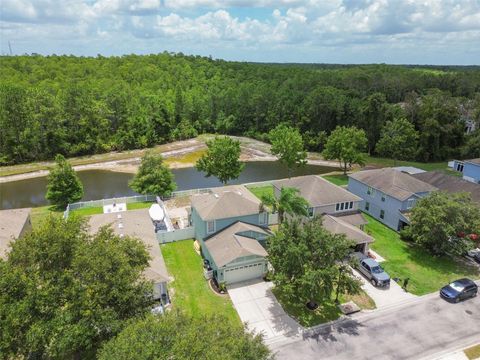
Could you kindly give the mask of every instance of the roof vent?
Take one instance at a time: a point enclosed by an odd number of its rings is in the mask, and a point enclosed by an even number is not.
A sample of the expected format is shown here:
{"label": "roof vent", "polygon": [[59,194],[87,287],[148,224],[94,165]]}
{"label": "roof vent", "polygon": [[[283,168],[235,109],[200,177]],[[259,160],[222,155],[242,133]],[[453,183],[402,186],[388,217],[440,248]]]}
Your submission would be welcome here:
{"label": "roof vent", "polygon": [[218,199],[219,197],[220,196],[216,193],[214,193],[214,197]]}

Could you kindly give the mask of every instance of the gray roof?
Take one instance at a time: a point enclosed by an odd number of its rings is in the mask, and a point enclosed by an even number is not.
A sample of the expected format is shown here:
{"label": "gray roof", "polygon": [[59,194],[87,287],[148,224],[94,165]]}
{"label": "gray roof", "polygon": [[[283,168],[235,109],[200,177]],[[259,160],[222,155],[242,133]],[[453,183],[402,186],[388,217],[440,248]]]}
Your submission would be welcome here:
{"label": "gray roof", "polygon": [[322,218],[323,225],[325,229],[334,234],[344,234],[349,239],[354,241],[358,244],[373,243],[375,239],[358,228],[351,224],[337,217],[331,215],[325,214]]}
{"label": "gray roof", "polygon": [[202,194],[192,196],[191,205],[195,209],[202,219],[206,221],[211,220],[236,217],[254,214],[259,214],[261,201],[243,186],[227,186],[213,189],[212,193]]}
{"label": "gray roof", "polygon": [[472,163],[478,165],[480,165],[480,158],[477,158],[473,159],[465,160],[465,162]]}
{"label": "gray roof", "polygon": [[205,245],[217,266],[221,267],[240,257],[255,255],[263,257],[267,256],[267,252],[257,240],[249,237],[240,235],[240,233],[251,231],[266,235],[270,235],[265,229],[258,226],[241,222],[237,222],[205,239]]}
{"label": "gray roof", "polygon": [[345,189],[332,183],[317,175],[310,175],[306,176],[302,176],[276,181],[272,184],[278,189],[284,187],[291,187],[296,188],[300,191],[300,195],[307,200],[311,207],[316,207],[334,204],[341,202],[361,201],[361,198],[356,195],[351,193]]}
{"label": "gray roof", "polygon": [[5,258],[6,254],[10,249],[9,243],[21,236],[24,229],[31,226],[30,220],[30,216],[31,208],[24,208],[20,209],[0,210],[0,258]]}
{"label": "gray roof", "polygon": [[395,170],[392,168],[383,168],[379,169],[362,171],[351,174],[350,177],[399,200],[404,201],[416,194],[421,193],[435,191],[437,188],[429,184],[419,180],[408,174]]}
{"label": "gray roof", "polygon": [[345,213],[341,213],[335,214],[336,217],[352,225],[357,226],[364,225],[368,224],[368,222],[360,211],[354,211],[356,212]]}
{"label": "gray roof", "polygon": [[445,174],[444,172],[437,171],[424,172],[426,173],[411,175],[418,179],[434,186],[443,191],[451,193],[463,192],[467,192],[471,194],[472,201],[480,204],[480,185],[475,183],[464,180],[462,178]]}
{"label": "gray roof", "polygon": [[[89,217],[89,232],[92,234],[96,233],[100,228],[106,225],[110,226],[116,234],[135,237],[141,240],[146,246],[151,257],[149,264],[149,268],[145,269],[144,275],[148,279],[157,283],[162,282],[167,282],[169,279],[167,270],[154,230],[154,226],[148,212],[148,209],[141,209],[139,210],[132,210],[123,212],[103,214],[93,215]],[[122,227],[118,226],[122,223]]]}

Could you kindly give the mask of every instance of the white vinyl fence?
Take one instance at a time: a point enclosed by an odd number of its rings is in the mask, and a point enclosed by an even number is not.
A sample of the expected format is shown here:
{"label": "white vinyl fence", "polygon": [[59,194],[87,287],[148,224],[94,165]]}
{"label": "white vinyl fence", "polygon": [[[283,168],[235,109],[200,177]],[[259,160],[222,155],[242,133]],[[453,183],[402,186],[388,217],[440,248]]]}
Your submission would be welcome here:
{"label": "white vinyl fence", "polygon": [[190,239],[194,238],[194,227],[192,226],[193,227],[189,227],[181,229],[176,229],[172,231],[164,232],[157,232],[156,234],[157,240],[158,240],[160,244],[168,243],[177,241]]}

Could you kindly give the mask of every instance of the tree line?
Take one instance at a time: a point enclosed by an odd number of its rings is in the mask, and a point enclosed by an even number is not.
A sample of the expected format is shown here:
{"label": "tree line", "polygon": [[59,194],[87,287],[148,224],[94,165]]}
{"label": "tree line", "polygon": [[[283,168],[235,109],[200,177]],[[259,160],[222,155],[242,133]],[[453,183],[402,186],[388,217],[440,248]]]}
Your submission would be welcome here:
{"label": "tree line", "polygon": [[380,65],[347,66],[262,64],[231,62],[196,56],[164,53],[144,56],[131,55],[119,57],[29,56],[1,57],[0,74],[0,165],[50,159],[61,153],[66,157],[146,147],[175,140],[193,137],[202,132],[248,136],[268,141],[268,132],[281,124],[298,128],[309,151],[323,151],[325,137],[338,126],[354,126],[365,131],[368,139],[367,151],[374,155],[384,125],[395,118],[406,118],[419,133],[418,146],[410,157],[422,161],[443,160],[451,157],[470,156],[473,150],[463,146],[479,138],[463,134],[465,116],[478,121],[480,114],[480,70],[476,67],[415,67]]}

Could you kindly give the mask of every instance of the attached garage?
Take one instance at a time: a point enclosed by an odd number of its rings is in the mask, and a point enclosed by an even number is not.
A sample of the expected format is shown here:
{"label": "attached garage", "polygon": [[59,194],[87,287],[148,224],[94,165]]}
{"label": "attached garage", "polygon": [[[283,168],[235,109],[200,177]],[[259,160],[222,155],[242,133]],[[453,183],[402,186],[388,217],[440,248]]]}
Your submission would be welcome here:
{"label": "attached garage", "polygon": [[242,266],[227,268],[224,271],[224,281],[228,284],[239,282],[261,277],[265,274],[265,270],[266,266],[265,261],[257,263],[249,264]]}
{"label": "attached garage", "polygon": [[267,271],[266,251],[259,241],[263,241],[271,234],[265,229],[258,226],[241,222],[237,222],[204,240],[203,254],[209,261],[216,279],[220,283],[224,282],[230,284],[262,277]]}

